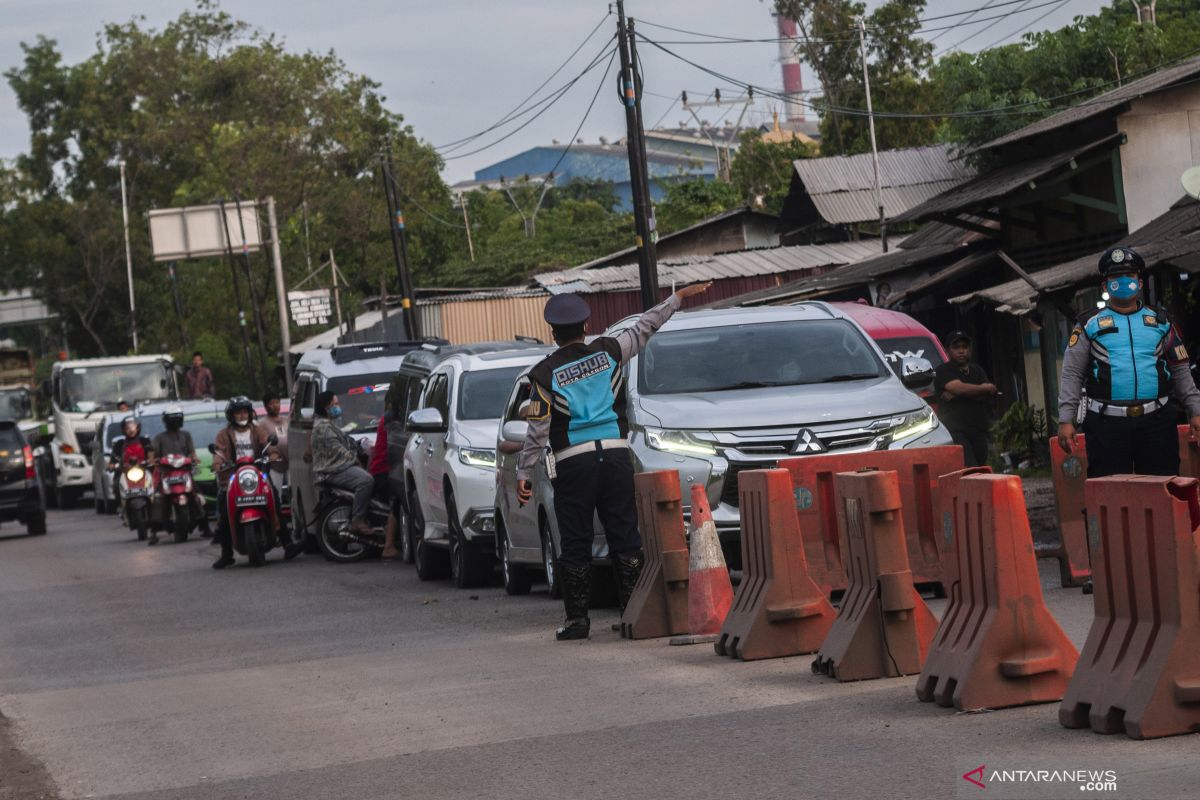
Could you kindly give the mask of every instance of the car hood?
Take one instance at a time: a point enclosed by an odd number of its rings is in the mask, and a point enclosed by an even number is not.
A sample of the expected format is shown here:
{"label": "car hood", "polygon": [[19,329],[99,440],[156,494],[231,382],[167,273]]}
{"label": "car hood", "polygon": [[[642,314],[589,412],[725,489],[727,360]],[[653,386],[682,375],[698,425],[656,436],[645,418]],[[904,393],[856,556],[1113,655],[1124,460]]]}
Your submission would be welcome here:
{"label": "car hood", "polygon": [[811,425],[879,417],[912,411],[921,407],[923,402],[891,375],[880,378],[838,383],[735,390],[701,393],[640,396],[637,403],[636,422],[676,429],[701,430],[732,430],[756,427]]}
{"label": "car hood", "polygon": [[463,444],[470,447],[491,449],[495,449],[499,430],[499,419],[490,419],[486,420],[461,420],[456,425],[456,430]]}

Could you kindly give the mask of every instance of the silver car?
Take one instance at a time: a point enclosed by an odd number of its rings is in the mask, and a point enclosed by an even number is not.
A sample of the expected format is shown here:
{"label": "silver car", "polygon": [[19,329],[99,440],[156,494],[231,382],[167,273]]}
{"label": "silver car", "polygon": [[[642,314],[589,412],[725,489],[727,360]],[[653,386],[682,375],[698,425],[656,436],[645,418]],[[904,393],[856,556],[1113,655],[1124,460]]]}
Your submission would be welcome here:
{"label": "silver car", "polygon": [[[811,302],[787,307],[709,310],[677,314],[650,340],[646,348],[628,365],[630,439],[638,471],[679,470],[685,505],[689,502],[692,485],[704,485],[729,562],[740,564],[737,474],[744,470],[767,468],[787,457],[946,445],[953,441],[930,407],[911,391],[930,384],[933,369],[925,359],[905,359],[900,377],[889,368],[880,349],[854,320],[827,303]],[[610,334],[631,323],[628,319],[610,328]]]}

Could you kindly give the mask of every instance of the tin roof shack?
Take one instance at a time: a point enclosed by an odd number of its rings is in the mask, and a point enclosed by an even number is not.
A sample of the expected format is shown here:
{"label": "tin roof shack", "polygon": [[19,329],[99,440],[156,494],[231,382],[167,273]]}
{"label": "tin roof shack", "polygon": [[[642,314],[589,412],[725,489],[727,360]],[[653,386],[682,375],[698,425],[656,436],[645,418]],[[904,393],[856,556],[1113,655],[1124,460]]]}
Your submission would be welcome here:
{"label": "tin roof shack", "polygon": [[[659,260],[677,259],[690,256],[705,256],[737,251],[779,246],[778,217],[743,206],[712,216],[688,227],[660,237],[657,242],[656,249]],[[637,263],[637,248],[631,247],[580,265],[578,269],[592,269]]]}
{"label": "tin roof shack", "polygon": [[[878,231],[880,212],[874,185],[874,171],[871,154],[850,155],[795,160],[790,189],[782,210],[779,228],[785,245],[857,238],[861,227],[871,231]],[[885,216],[889,219],[971,178],[975,171],[962,160],[955,158],[950,144],[879,152],[881,192]]]}
{"label": "tin roof shack", "polygon": [[[979,283],[972,291],[959,292],[965,330],[994,337],[1007,330],[1007,341],[992,342],[999,353],[1013,349],[1024,353],[1023,397],[1052,411],[1056,405],[1058,366],[1074,311],[1039,284],[1039,271],[1092,256],[1160,216],[1180,194],[1179,176],[1191,163],[1192,148],[1200,142],[1200,94],[1194,84],[1200,75],[1200,58],[1194,58],[1141,77],[983,145],[974,154],[984,168],[979,175],[900,214],[896,222],[939,221],[988,234],[993,240],[998,259],[989,269],[975,272]],[[981,289],[1018,280],[1037,290],[1022,325],[1016,325],[994,304],[972,303]],[[987,220],[993,227],[986,231],[970,218]]]}

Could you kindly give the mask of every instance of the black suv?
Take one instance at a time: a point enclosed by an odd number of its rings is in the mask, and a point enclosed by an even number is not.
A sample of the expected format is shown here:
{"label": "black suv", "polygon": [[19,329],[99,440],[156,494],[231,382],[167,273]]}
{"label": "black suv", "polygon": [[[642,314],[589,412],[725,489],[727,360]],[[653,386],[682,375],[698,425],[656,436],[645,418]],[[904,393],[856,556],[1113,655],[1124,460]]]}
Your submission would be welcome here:
{"label": "black suv", "polygon": [[42,535],[46,533],[46,516],[44,492],[32,450],[15,421],[9,420],[0,420],[0,523],[16,520],[24,525],[29,535]]}

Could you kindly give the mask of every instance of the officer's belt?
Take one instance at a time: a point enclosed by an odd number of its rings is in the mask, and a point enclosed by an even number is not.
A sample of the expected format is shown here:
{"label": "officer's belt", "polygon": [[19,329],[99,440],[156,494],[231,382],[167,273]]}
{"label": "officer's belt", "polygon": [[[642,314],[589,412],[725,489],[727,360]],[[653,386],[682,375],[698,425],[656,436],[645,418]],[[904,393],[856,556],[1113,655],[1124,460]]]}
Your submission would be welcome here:
{"label": "officer's belt", "polygon": [[1125,417],[1140,417],[1158,410],[1166,406],[1169,398],[1163,397],[1158,399],[1139,404],[1125,405],[1115,405],[1101,401],[1093,400],[1088,400],[1088,409],[1093,412],[1108,416]]}
{"label": "officer's belt", "polygon": [[555,460],[559,462],[572,457],[586,453],[604,450],[628,449],[630,444],[624,439],[606,439],[592,441],[566,448],[554,453]]}

